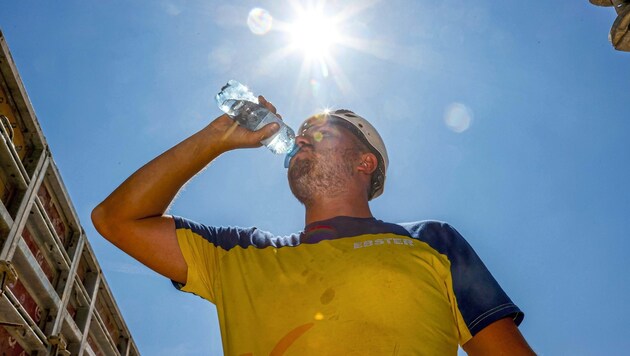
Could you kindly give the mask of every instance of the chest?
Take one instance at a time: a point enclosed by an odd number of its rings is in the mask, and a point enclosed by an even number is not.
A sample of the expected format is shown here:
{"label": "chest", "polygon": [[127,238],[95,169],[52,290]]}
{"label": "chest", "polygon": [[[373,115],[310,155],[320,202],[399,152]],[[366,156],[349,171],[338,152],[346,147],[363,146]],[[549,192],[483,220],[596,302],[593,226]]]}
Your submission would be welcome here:
{"label": "chest", "polygon": [[420,241],[407,237],[390,234],[379,234],[325,241],[314,244],[304,244],[294,247],[256,249],[250,248],[223,257],[220,262],[220,277],[223,295],[231,301],[242,300],[241,307],[256,308],[294,308],[297,314],[303,311],[334,310],[364,317],[380,313],[405,315],[411,309],[422,309],[449,308],[448,280],[450,263],[447,259]]}
{"label": "chest", "polygon": [[[255,334],[248,338],[248,349],[269,350],[290,340],[291,350],[334,350],[336,354],[349,354],[347,350],[361,350],[360,354],[374,353],[379,348],[402,348],[412,354],[428,345],[435,349],[456,347],[456,335],[448,280],[450,276],[448,260],[418,240],[394,235],[381,234],[333,240],[287,248],[245,249],[242,254],[225,256],[220,261],[220,283],[217,304],[227,334],[239,336],[232,344],[243,345],[243,334],[255,330]],[[240,330],[235,334],[226,330]]]}

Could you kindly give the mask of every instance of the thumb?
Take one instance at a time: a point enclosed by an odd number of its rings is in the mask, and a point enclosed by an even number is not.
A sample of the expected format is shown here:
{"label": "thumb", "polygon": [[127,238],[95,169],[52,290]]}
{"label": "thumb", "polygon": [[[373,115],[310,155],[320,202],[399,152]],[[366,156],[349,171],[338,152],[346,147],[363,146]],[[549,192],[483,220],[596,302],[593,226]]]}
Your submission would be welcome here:
{"label": "thumb", "polygon": [[266,125],[262,128],[256,132],[259,136],[261,141],[262,140],[266,139],[272,136],[278,132],[280,128],[280,126],[278,123],[274,122]]}

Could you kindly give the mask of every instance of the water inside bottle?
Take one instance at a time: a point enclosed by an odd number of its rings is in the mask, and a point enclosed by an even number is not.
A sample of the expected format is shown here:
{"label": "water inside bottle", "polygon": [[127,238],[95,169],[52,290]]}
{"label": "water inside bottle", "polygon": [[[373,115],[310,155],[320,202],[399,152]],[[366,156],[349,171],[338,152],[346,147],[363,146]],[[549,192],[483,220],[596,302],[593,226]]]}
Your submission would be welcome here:
{"label": "water inside bottle", "polygon": [[261,109],[254,111],[255,115],[251,116],[265,115],[263,119],[258,122],[257,126],[253,129],[254,131],[262,129],[266,125],[275,122],[280,125],[279,131],[273,136],[261,141],[261,143],[270,149],[274,154],[284,154],[290,151],[293,147],[295,140],[295,135],[292,129],[289,127],[280,119],[274,114],[266,109],[261,107]]}
{"label": "water inside bottle", "polygon": [[295,135],[292,129],[285,124],[278,117],[263,106],[259,104],[258,100],[247,87],[231,79],[221,90],[216,96],[215,99],[220,109],[236,121],[242,126],[254,131],[258,130],[270,123],[277,122],[280,126],[279,131],[271,137],[260,142],[276,154],[284,154],[290,152],[295,144]]}
{"label": "water inside bottle", "polygon": [[238,112],[244,103],[244,101],[240,100],[229,99],[224,101],[220,103],[218,103],[220,110],[233,117],[239,114],[238,113]]}
{"label": "water inside bottle", "polygon": [[295,141],[295,137],[293,133],[289,130],[287,126],[281,126],[281,130],[273,136],[265,140],[261,141],[261,143],[271,150],[275,154],[284,154],[289,152],[294,147]]}
{"label": "water inside bottle", "polygon": [[240,83],[231,79],[226,85],[222,87],[220,92],[215,96],[215,100],[221,110],[229,114],[230,106],[234,104],[234,102],[228,103],[228,101],[235,100],[233,101],[243,100],[252,102],[258,104],[258,99],[247,87]]}

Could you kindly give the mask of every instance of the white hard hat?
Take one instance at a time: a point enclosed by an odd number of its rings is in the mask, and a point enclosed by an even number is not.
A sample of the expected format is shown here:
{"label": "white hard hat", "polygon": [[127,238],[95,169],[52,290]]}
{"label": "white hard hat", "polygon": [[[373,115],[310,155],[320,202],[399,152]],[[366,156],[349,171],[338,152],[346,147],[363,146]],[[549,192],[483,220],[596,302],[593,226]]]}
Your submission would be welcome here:
{"label": "white hard hat", "polygon": [[328,116],[342,120],[352,125],[344,125],[351,131],[377,156],[378,162],[377,170],[373,173],[372,177],[371,188],[369,194],[369,200],[373,199],[381,195],[384,189],[384,186],[388,164],[388,154],[384,142],[374,126],[365,119],[350,110],[342,109],[328,112],[327,113]]}

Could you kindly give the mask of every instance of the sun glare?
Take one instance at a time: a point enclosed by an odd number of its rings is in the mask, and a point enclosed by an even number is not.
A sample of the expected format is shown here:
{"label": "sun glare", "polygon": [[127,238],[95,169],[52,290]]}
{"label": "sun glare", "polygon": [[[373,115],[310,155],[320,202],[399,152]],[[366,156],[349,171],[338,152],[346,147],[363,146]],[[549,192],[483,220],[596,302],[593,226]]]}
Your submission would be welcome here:
{"label": "sun glare", "polygon": [[336,60],[336,55],[345,48],[356,50],[367,53],[372,53],[373,42],[357,36],[356,18],[366,9],[380,0],[364,0],[345,3],[326,0],[310,0],[305,5],[303,0],[288,0],[288,4],[294,11],[294,15],[289,22],[274,18],[264,9],[253,9],[248,20],[248,24],[253,33],[263,35],[268,33],[272,23],[274,30],[285,34],[286,45],[279,48],[264,59],[270,63],[282,63],[288,57],[299,55],[303,58],[298,78],[299,96],[303,93],[309,97],[318,96],[325,96],[326,90],[322,84],[331,79],[343,93],[352,93],[352,86],[342,69],[341,63]]}
{"label": "sun glare", "polygon": [[314,10],[306,11],[300,15],[297,21],[290,25],[288,31],[291,37],[291,44],[293,48],[303,51],[306,56],[311,57],[318,57],[320,58],[328,56],[332,46],[339,42],[339,35],[335,23],[322,14]]}

